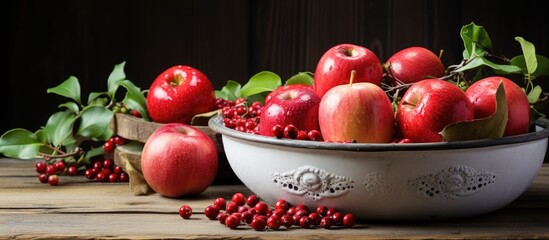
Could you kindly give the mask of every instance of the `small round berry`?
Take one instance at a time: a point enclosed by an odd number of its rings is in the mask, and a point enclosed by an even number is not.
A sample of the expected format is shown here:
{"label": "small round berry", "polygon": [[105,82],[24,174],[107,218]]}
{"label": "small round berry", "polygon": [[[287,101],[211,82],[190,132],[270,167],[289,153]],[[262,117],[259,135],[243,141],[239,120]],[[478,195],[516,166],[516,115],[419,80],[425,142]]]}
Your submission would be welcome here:
{"label": "small round berry", "polygon": [[282,126],[280,125],[276,125],[272,127],[271,131],[273,136],[274,136],[279,139],[282,139],[284,136],[284,130]]}
{"label": "small round berry", "polygon": [[262,215],[266,215],[269,209],[269,207],[265,202],[259,201],[254,207],[257,213],[258,214]]}
{"label": "small round berry", "polygon": [[48,178],[48,182],[47,180],[48,184],[49,184],[53,186],[53,185],[57,185],[59,181],[58,175],[50,175]]}
{"label": "small round berry", "polygon": [[215,220],[220,211],[218,207],[214,205],[209,205],[211,206],[206,207],[204,211],[205,215],[211,220]]}
{"label": "small round berry", "polygon": [[296,126],[292,124],[288,124],[290,125],[285,126],[283,131],[284,135],[285,138],[294,139],[296,139],[298,134],[298,130]]}
{"label": "small round berry", "polygon": [[315,141],[323,141],[323,138],[320,132],[321,131],[316,130],[312,130],[307,133],[307,134],[310,140]]}
{"label": "small round berry", "polygon": [[251,213],[253,212],[249,210],[245,212],[242,212],[241,215],[241,221],[245,223],[250,224],[253,218],[254,214],[255,213]]}
{"label": "small round berry", "polygon": [[95,174],[92,169],[86,169],[84,175],[87,179],[91,179],[90,180],[95,178],[96,175]]}
{"label": "small round berry", "polygon": [[281,221],[282,225],[286,227],[286,228],[290,228],[293,224],[294,226],[294,220],[292,216],[286,214],[281,217]]}
{"label": "small round berry", "polygon": [[230,201],[232,202],[227,203],[226,205],[226,209],[225,211],[229,214],[230,214],[234,213],[238,211],[238,207],[239,207],[237,203]]}
{"label": "small round berry", "polygon": [[303,131],[304,130],[299,130],[297,134],[296,139],[301,140],[310,140],[309,136],[308,136],[307,132]]}
{"label": "small round berry", "polygon": [[314,212],[313,212],[308,215],[311,220],[311,224],[314,225],[319,225],[321,220],[321,217],[318,213]]}
{"label": "small round berry", "polygon": [[320,222],[320,227],[327,229],[331,227],[333,224],[333,220],[330,216],[326,216],[322,218]]}
{"label": "small round berry", "polygon": [[132,115],[135,117],[141,117],[141,113],[140,112],[136,110],[132,110]]}
{"label": "small round berry", "polygon": [[46,173],[47,167],[47,163],[45,162],[37,162],[35,165],[35,169],[37,173],[42,174]]}
{"label": "small round berry", "polygon": [[259,198],[254,194],[250,194],[252,195],[249,195],[246,201],[246,205],[250,206],[248,207],[253,207],[259,202]]}
{"label": "small round berry", "polygon": [[332,207],[328,208],[326,211],[326,215],[324,216],[330,216],[336,213],[337,212],[338,212],[336,208]]}
{"label": "small round berry", "polygon": [[299,221],[299,226],[301,226],[303,228],[310,228],[312,224],[312,221],[310,217],[308,216],[302,216]]}
{"label": "small round berry", "polygon": [[286,211],[282,209],[275,209],[272,214],[272,215],[276,215],[280,217],[283,217],[281,216],[286,215]]}
{"label": "small round berry", "polygon": [[127,173],[123,172],[121,172],[119,176],[119,181],[122,182],[128,182],[129,180],[129,175]]}
{"label": "small round berry", "polygon": [[39,175],[38,178],[41,183],[47,183],[48,181],[48,175],[44,173],[43,173]]}
{"label": "small round berry", "polygon": [[104,174],[106,173],[102,171],[98,173],[97,172],[96,179],[99,182],[104,182],[108,180],[108,175]]}
{"label": "small round berry", "polygon": [[261,231],[265,230],[267,224],[265,219],[260,217],[254,217],[252,220],[251,224],[250,224],[253,229],[257,231]]}
{"label": "small round berry", "polygon": [[334,225],[342,225],[343,223],[343,219],[344,215],[340,212],[336,212],[332,215],[331,215],[334,222]]}
{"label": "small round berry", "polygon": [[325,206],[321,205],[317,207],[316,212],[318,214],[322,217],[326,216],[327,214],[327,210],[329,209]]}
{"label": "small round berry", "polygon": [[216,219],[222,224],[225,224],[226,218],[230,215],[225,212],[221,212],[217,215]]}
{"label": "small round berry", "polygon": [[115,146],[114,142],[108,141],[103,144],[104,151],[107,153],[111,153],[114,152]]}
{"label": "small round berry", "polygon": [[345,214],[342,220],[344,226],[347,227],[353,227],[355,225],[356,221],[356,220],[353,214],[348,213],[346,214]]}
{"label": "small round berry", "polygon": [[57,170],[55,166],[53,165],[47,165],[46,170],[46,174],[49,175],[53,175],[57,174]]}
{"label": "small round berry", "polygon": [[76,166],[72,165],[68,167],[67,170],[67,174],[70,176],[74,176],[78,175],[78,170]]}
{"label": "small round berry", "polygon": [[103,162],[103,168],[110,169],[114,167],[114,161],[111,159],[105,159]]}
{"label": "small round berry", "polygon": [[115,136],[113,139],[115,140],[113,140],[116,145],[123,145],[128,141],[124,138],[119,136]]}
{"label": "small round berry", "polygon": [[240,224],[240,219],[237,217],[233,215],[229,215],[225,220],[225,225],[231,229],[236,229]]}
{"label": "small round berry", "polygon": [[192,213],[192,208],[188,205],[182,205],[179,209],[179,215],[184,219],[189,219],[191,217]]}
{"label": "small round berry", "polygon": [[226,208],[226,200],[224,198],[220,197],[215,199],[213,204],[221,210],[225,210]]}
{"label": "small round berry", "polygon": [[290,204],[285,200],[283,199],[279,199],[275,204],[275,209],[284,209],[282,210],[286,211],[290,208]]}
{"label": "small round berry", "polygon": [[122,167],[121,167],[117,165],[115,167],[114,165],[113,172],[117,174],[121,174],[123,171]]}
{"label": "small round berry", "polygon": [[271,215],[267,220],[267,226],[271,229],[275,230],[279,229],[282,224],[280,217],[276,215]]}
{"label": "small round berry", "polygon": [[65,170],[66,166],[65,162],[63,161],[59,161],[54,164],[54,165],[58,173],[62,173]]}
{"label": "small round berry", "polygon": [[232,197],[231,199],[233,203],[234,201],[238,206],[242,206],[246,204],[246,198],[244,194],[242,193],[235,193]]}
{"label": "small round berry", "polygon": [[111,182],[115,182],[119,180],[119,174],[114,173],[110,173],[108,176],[108,181]]}

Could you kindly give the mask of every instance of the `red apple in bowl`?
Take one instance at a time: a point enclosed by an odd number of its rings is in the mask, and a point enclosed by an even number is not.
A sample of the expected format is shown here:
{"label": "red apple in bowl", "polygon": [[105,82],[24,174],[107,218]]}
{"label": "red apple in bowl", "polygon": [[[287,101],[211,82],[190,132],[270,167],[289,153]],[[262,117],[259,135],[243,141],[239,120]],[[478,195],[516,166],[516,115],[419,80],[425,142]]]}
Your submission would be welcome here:
{"label": "red apple in bowl", "polygon": [[386,93],[378,86],[369,82],[353,83],[351,75],[351,82],[347,84],[334,87],[327,92],[321,100],[319,108],[319,124],[324,140],[328,141],[339,142],[378,143],[387,143],[393,141],[394,119],[394,113],[392,105]]}
{"label": "red apple in bowl", "polygon": [[379,58],[370,50],[361,46],[350,44],[341,44],[334,46],[324,53],[317,64],[314,76],[314,88],[321,99],[329,89],[338,85],[348,84],[349,74],[353,69],[357,72],[354,81],[355,83],[362,82],[369,82],[376,85],[380,85],[383,73],[383,69]]}
{"label": "red apple in bowl", "polygon": [[500,76],[494,76],[479,80],[472,84],[465,92],[473,106],[475,117],[477,119],[488,117],[494,113],[496,108],[495,94],[500,82],[503,82],[503,87],[504,87],[507,100],[508,112],[508,120],[504,132],[504,136],[523,134],[528,132],[530,124],[530,105],[528,101],[527,96],[520,86],[519,86],[511,80]]}
{"label": "red apple in bowl", "polygon": [[440,142],[444,139],[440,133],[447,125],[457,122],[474,120],[474,115],[473,106],[463,91],[457,86],[449,82],[438,79],[427,79],[416,82],[406,91],[401,100],[397,109],[396,120],[402,137],[417,143],[426,142]]}
{"label": "red apple in bowl", "polygon": [[294,125],[297,129],[305,131],[315,130],[319,130],[318,121],[318,109],[320,101],[320,98],[313,89],[297,85],[290,85],[284,87],[279,91],[271,96],[270,100],[265,104],[261,111],[259,129],[259,134],[266,136],[274,136],[272,129],[277,125],[284,127],[290,124]]}
{"label": "red apple in bowl", "polygon": [[438,78],[444,76],[445,72],[445,68],[440,58],[431,51],[423,47],[417,46],[406,48],[392,55],[386,62],[386,64],[393,78],[390,78],[394,86],[397,85],[397,80],[405,84],[412,83],[428,78]]}
{"label": "red apple in bowl", "polygon": [[194,195],[202,193],[205,189],[211,185],[217,173],[218,167],[218,155],[216,147],[213,141],[208,135],[193,127],[185,124],[177,123],[172,123],[161,126],[147,139],[142,152],[141,164],[143,176],[148,184],[153,190],[162,195],[168,197],[179,197],[187,195]]}
{"label": "red apple in bowl", "polygon": [[147,109],[153,121],[160,123],[182,123],[189,124],[194,115],[210,111],[214,108],[215,102],[215,97],[213,85],[207,77],[201,72],[193,67],[181,65],[177,65],[167,69],[159,75],[153,82],[150,87],[147,96]]}
{"label": "red apple in bowl", "polygon": [[280,86],[267,95],[264,101],[264,105],[266,105],[272,98],[280,93],[285,91],[288,89],[302,88],[306,88],[314,91],[314,87],[312,85],[304,84],[290,84],[288,85]]}

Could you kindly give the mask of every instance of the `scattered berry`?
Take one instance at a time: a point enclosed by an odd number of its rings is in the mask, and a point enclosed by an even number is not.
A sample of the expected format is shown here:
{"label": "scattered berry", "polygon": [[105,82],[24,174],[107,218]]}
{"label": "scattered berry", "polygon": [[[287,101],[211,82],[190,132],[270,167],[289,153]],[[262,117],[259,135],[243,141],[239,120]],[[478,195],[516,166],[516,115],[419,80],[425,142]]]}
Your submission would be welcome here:
{"label": "scattered berry", "polygon": [[182,205],[179,210],[179,215],[184,219],[189,219],[191,217],[192,213],[192,208],[188,205]]}

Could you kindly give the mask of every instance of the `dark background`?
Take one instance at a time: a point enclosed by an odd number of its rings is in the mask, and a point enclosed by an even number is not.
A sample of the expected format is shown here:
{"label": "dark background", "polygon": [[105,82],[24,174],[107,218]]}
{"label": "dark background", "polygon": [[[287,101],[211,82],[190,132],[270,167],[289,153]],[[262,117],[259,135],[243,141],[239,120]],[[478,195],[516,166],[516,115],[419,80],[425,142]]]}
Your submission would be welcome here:
{"label": "dark background", "polygon": [[424,46],[437,53],[444,48],[443,60],[446,65],[460,63],[463,47],[459,32],[463,25],[473,22],[486,28],[492,40],[494,52],[510,57],[520,54],[520,47],[513,37],[520,36],[535,44],[538,54],[548,56],[549,10],[545,1],[529,1],[467,0],[463,1],[405,0],[329,0],[325,1],[307,0],[282,1],[270,0],[183,0],[177,1],[103,0],[89,1],[4,1],[2,11],[4,35],[7,39],[3,49],[6,64],[2,77],[0,100],[2,115],[1,133],[18,126],[33,131],[44,125],[50,115],[58,110],[57,105],[66,101],[61,97],[46,93],[46,89],[57,85],[73,74],[80,80],[84,100],[90,91],[106,91],[107,78],[115,64],[126,61],[125,71],[128,78],[143,89],[148,89],[153,79],[166,68],[179,64],[190,65],[204,72],[219,90],[229,79],[244,83],[254,74],[263,70],[273,71],[285,79],[300,71],[314,71],[317,61],[325,51],[334,45],[346,42],[364,46],[374,51],[382,61],[400,49],[414,45]]}

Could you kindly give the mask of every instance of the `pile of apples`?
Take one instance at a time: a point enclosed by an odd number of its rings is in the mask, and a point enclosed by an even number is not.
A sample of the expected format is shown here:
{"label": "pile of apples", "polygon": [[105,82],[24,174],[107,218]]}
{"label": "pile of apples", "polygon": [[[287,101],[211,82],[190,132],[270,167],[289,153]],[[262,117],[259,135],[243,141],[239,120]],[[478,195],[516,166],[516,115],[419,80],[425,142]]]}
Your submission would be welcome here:
{"label": "pile of apples", "polygon": [[[408,143],[440,142],[444,140],[441,131],[450,124],[485,118],[494,114],[496,107],[495,93],[500,83],[504,86],[507,103],[508,115],[504,136],[528,133],[530,121],[530,107],[527,97],[522,88],[509,79],[498,76],[488,77],[477,81],[464,91],[455,84],[442,79],[445,74],[445,68],[439,57],[425,47],[409,47],[394,54],[383,64],[375,54],[367,48],[351,44],[339,44],[328,50],[319,60],[314,75],[314,85],[309,87],[287,85],[272,92],[268,103],[263,107],[260,122],[260,135],[274,136],[272,129],[277,125],[294,125],[299,129],[308,131],[316,129],[320,131],[324,140],[328,142],[357,143],[389,143],[393,142]],[[396,104],[382,87],[383,82],[390,88],[406,87],[404,93]]]}
{"label": "pile of apples", "polygon": [[[464,91],[455,84],[442,79],[447,72],[440,58],[428,49],[421,47],[412,47],[401,50],[382,63],[374,53],[365,47],[351,44],[340,44],[330,48],[320,59],[315,70],[313,85],[292,84],[279,87],[267,95],[263,107],[252,105],[260,118],[254,117],[253,133],[273,137],[292,136],[297,140],[300,132],[309,134],[309,140],[343,143],[416,143],[445,141],[440,132],[449,124],[490,117],[496,110],[495,94],[499,85],[503,82],[507,103],[508,117],[505,128],[504,136],[528,133],[530,121],[530,106],[523,90],[511,80],[498,76],[478,80]],[[218,166],[218,155],[215,144],[207,135],[190,125],[193,116],[222,107],[218,105],[235,106],[227,99],[217,100],[212,84],[205,74],[190,66],[178,65],[165,70],[153,81],[147,96],[147,109],[153,121],[166,124],[150,136],[143,149],[141,162],[143,175],[148,184],[157,192],[169,198],[202,193],[214,180]],[[405,89],[405,93],[398,96],[398,101],[388,94],[388,88]],[[240,107],[233,110],[243,110],[242,115],[246,114],[245,108]],[[282,133],[291,130],[292,134]]]}

